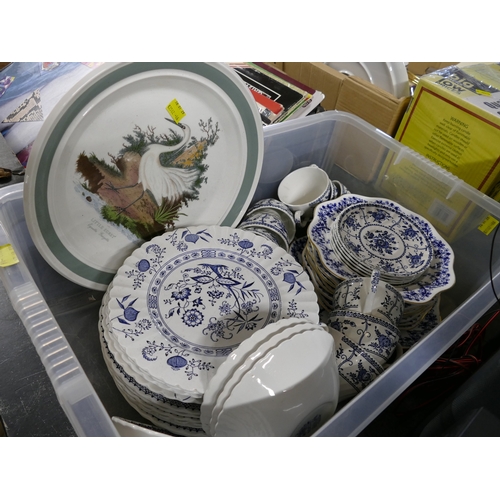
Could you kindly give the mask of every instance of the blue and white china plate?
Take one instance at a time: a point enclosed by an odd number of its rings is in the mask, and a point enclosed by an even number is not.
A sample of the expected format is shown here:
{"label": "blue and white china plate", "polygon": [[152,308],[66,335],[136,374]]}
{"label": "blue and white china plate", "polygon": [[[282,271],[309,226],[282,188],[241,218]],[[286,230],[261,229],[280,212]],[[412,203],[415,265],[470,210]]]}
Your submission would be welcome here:
{"label": "blue and white china plate", "polygon": [[117,273],[110,291],[108,308],[109,332],[122,357],[139,372],[144,374],[159,385],[195,398],[202,397],[208,383],[220,365],[243,341],[268,324],[284,318],[305,318],[314,322],[319,322],[319,308],[316,295],[309,277],[302,267],[291,255],[269,241],[251,232],[223,226],[195,226],[169,231],[145,243],[128,257]]}
{"label": "blue and white china plate", "polygon": [[261,121],[251,94],[243,82],[228,65],[221,63],[194,63],[154,62],[150,63],[106,63],[87,75],[60,100],[44,123],[33,146],[26,171],[24,205],[28,228],[36,246],[47,262],[65,277],[88,288],[105,290],[126,257],[144,241],[170,228],[216,224],[236,227],[252,199],[261,173],[263,153],[263,133]]}
{"label": "blue and white china plate", "polygon": [[[344,210],[352,205],[369,202],[379,204],[397,211],[400,206],[391,200],[380,198],[370,198],[349,194],[319,205],[315,209],[314,217],[308,228],[308,239],[316,248],[324,268],[335,277],[341,280],[359,276],[347,266],[339,256],[332,240],[332,228],[337,219]],[[429,301],[437,294],[452,287],[455,282],[455,276],[453,268],[454,254],[450,246],[437,232],[430,223],[420,216],[413,215],[406,209],[405,212],[412,221],[425,235],[432,247],[432,259],[426,271],[413,283],[406,285],[393,285],[402,295],[406,303],[421,303]]]}
{"label": "blue and white china plate", "polygon": [[441,323],[440,304],[440,295],[434,302],[433,306],[423,317],[418,324],[409,329],[401,328],[400,331],[400,343],[405,350],[409,349]]}
{"label": "blue and white china plate", "polygon": [[109,334],[106,315],[109,298],[108,291],[103,298],[100,312],[99,329],[101,346],[105,363],[119,391],[125,399],[138,413],[158,426],[173,434],[183,436],[204,436],[205,434],[201,427],[200,415],[201,399],[197,402],[192,398],[176,394],[172,395],[167,391],[144,379],[142,375],[127,367],[120,355],[119,351],[113,346],[113,340]]}
{"label": "blue and white china plate", "polygon": [[183,423],[188,423],[192,426],[200,426],[200,411],[201,399],[197,399],[178,393],[172,393],[166,385],[160,386],[148,380],[135,370],[133,366],[129,366],[121,356],[120,350],[114,345],[112,337],[109,332],[109,321],[106,313],[109,301],[109,296],[107,292],[103,299],[99,315],[99,327],[101,346],[104,359],[109,371],[121,393],[126,393],[128,398],[134,400],[134,406],[142,406],[150,412],[163,417],[167,417],[170,422],[179,425]]}
{"label": "blue and white china plate", "polygon": [[428,268],[432,258],[432,247],[424,231],[420,230],[414,220],[415,214],[409,214],[400,206],[394,209],[385,203],[368,202],[364,203],[360,202],[345,208],[336,220],[332,230],[333,236],[337,236],[337,241],[340,247],[349,258],[350,266],[359,271],[379,269],[382,279],[390,278],[409,281],[418,277]]}
{"label": "blue and white china plate", "polygon": [[166,384],[159,384],[151,379],[146,374],[139,371],[134,361],[123,357],[121,348],[116,345],[114,336],[110,334],[111,330],[109,316],[109,294],[113,283],[111,283],[103,298],[99,320],[99,327],[102,333],[104,339],[103,352],[106,358],[110,357],[113,367],[112,374],[122,376],[133,386],[133,390],[138,393],[144,393],[156,398],[159,402],[169,404],[175,401],[176,411],[178,413],[192,415],[193,410],[198,412],[201,402],[201,398],[192,396],[180,391],[173,390]]}

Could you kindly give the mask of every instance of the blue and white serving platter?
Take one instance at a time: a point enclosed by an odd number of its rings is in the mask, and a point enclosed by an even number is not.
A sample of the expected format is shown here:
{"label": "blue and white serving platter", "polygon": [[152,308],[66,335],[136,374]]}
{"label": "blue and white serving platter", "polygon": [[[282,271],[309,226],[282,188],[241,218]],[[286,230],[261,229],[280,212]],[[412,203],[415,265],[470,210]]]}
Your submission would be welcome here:
{"label": "blue and white serving platter", "polygon": [[320,320],[318,301],[309,277],[301,265],[289,254],[278,246],[251,232],[224,226],[196,226],[170,231],[156,237],[133,252],[119,269],[110,290],[107,314],[109,319],[109,334],[122,359],[144,377],[171,392],[198,399],[202,398],[208,383],[220,365],[243,341],[262,328],[283,318],[303,318],[316,323]]}
{"label": "blue and white serving platter", "polygon": [[[332,238],[332,229],[337,219],[345,209],[353,205],[369,202],[398,211],[401,206],[391,200],[380,198],[370,198],[349,194],[321,204],[316,207],[313,219],[308,228],[307,232],[309,240],[315,247],[325,270],[335,278],[341,280],[357,277],[361,275],[350,268],[341,258]],[[413,283],[393,285],[402,295],[406,303],[410,304],[427,302],[439,293],[452,287],[455,282],[455,276],[453,268],[454,254],[450,246],[439,234],[430,223],[422,217],[405,210],[405,213],[416,227],[425,235],[432,247],[432,258],[426,270]]]}
{"label": "blue and white serving platter", "polygon": [[169,228],[217,224],[236,227],[252,199],[261,173],[263,153],[263,133],[261,120],[251,93],[236,73],[225,63],[146,62],[142,63],[106,63],[87,75],[61,99],[44,122],[31,151],[25,179],[24,206],[28,228],[35,244],[46,261],[66,278],[88,288],[105,290],[126,257],[145,241]]}

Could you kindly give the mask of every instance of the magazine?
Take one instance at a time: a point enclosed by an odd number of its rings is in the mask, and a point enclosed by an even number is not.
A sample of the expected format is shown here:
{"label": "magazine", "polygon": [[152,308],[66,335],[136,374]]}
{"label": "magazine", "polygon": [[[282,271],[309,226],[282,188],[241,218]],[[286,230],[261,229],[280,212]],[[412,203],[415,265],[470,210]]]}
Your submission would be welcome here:
{"label": "magazine", "polygon": [[306,115],[315,109],[324,98],[324,94],[309,87],[291,78],[269,65],[262,63],[242,62],[244,63],[229,63],[249,88],[256,101],[262,119],[263,125],[267,125]]}

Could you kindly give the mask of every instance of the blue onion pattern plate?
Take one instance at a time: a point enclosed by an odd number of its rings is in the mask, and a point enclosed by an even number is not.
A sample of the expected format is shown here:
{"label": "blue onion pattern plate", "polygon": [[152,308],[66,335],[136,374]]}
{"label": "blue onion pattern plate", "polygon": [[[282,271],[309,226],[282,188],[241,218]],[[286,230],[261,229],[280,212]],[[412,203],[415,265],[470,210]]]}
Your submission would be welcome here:
{"label": "blue onion pattern plate", "polygon": [[[314,217],[308,229],[308,238],[317,250],[324,269],[339,280],[358,277],[357,273],[347,266],[341,258],[332,240],[332,229],[336,220],[345,209],[353,205],[369,202],[384,206],[396,211],[401,210],[400,205],[391,200],[380,198],[369,198],[357,195],[348,194],[331,201],[326,202],[316,207]],[[453,268],[454,260],[454,253],[450,246],[439,234],[430,223],[423,218],[404,209],[405,212],[418,229],[425,235],[432,247],[432,257],[429,265],[424,273],[412,284],[394,286],[402,295],[406,303],[423,303],[430,300],[439,293],[453,286],[455,282],[455,276]]]}
{"label": "blue onion pattern plate", "polygon": [[220,226],[195,226],[166,232],[141,246],[127,259],[117,273],[111,289],[108,309],[110,333],[123,358],[149,379],[186,395],[201,397],[218,366],[247,338],[268,324],[284,318],[306,318],[314,322],[319,321],[319,308],[316,295],[307,273],[291,255],[269,241],[251,232]]}
{"label": "blue onion pattern plate", "polygon": [[109,323],[106,312],[108,308],[109,296],[109,290],[103,298],[99,316],[99,327],[101,347],[105,363],[119,391],[125,399],[138,413],[158,426],[175,435],[188,436],[204,436],[205,434],[201,428],[200,415],[200,407],[201,401],[178,393],[172,393],[167,388],[156,385],[147,380],[139,373],[125,363],[119,351],[114,344],[109,332]]}

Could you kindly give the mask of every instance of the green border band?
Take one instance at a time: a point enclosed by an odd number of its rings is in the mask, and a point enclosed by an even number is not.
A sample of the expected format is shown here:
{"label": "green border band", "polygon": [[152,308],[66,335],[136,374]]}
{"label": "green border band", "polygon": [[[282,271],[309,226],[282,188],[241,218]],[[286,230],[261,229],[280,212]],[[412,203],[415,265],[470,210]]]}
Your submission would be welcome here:
{"label": "green border band", "polygon": [[259,124],[255,120],[253,110],[237,85],[226,75],[216,68],[206,63],[132,63],[119,68],[99,79],[70,105],[59,119],[48,139],[40,158],[34,190],[34,198],[36,217],[41,234],[52,253],[65,267],[86,280],[105,285],[109,284],[114,277],[114,273],[100,271],[82,262],[69,252],[57,235],[50,218],[48,206],[48,190],[49,176],[55,152],[66,130],[84,107],[106,89],[124,79],[143,72],[164,69],[184,70],[205,77],[220,87],[229,97],[240,113],[245,128],[247,143],[247,162],[243,181],[234,204],[221,225],[230,225],[235,221],[248,197],[257,172],[259,152]]}

